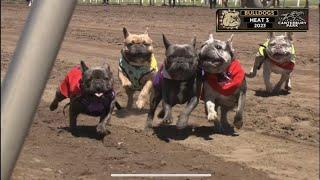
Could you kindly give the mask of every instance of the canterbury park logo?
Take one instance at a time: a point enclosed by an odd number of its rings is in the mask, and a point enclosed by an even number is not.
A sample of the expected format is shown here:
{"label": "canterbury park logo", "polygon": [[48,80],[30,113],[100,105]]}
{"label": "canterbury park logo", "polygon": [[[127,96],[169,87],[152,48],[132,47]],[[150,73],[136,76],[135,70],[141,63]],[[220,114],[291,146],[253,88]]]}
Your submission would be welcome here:
{"label": "canterbury park logo", "polygon": [[281,15],[281,19],[280,17],[278,23],[280,25],[285,25],[287,27],[299,27],[301,25],[306,25],[306,20],[301,17],[304,15],[304,12],[300,11],[292,11],[292,12],[284,14]]}

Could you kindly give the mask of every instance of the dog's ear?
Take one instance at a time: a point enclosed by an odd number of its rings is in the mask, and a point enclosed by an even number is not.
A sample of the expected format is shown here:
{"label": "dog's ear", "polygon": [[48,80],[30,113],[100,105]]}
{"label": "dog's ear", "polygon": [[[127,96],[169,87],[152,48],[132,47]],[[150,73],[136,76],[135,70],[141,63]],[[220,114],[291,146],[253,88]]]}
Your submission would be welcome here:
{"label": "dog's ear", "polygon": [[104,63],[103,61],[103,66],[107,71],[111,71],[110,65],[105,61]]}
{"label": "dog's ear", "polygon": [[86,65],[84,61],[81,60],[80,64],[81,68],[81,71],[84,72],[88,70],[89,69],[87,65]]}
{"label": "dog's ear", "polygon": [[163,42],[165,46],[166,50],[171,44],[164,34],[163,35]]}
{"label": "dog's ear", "polygon": [[196,45],[196,36],[194,36],[191,42],[191,44],[195,49]]}
{"label": "dog's ear", "polygon": [[149,29],[147,26],[146,29],[144,33],[144,34],[149,35],[148,33]]}
{"label": "dog's ear", "polygon": [[130,34],[124,26],[123,28],[123,32],[125,40]]}
{"label": "dog's ear", "polygon": [[234,55],[234,51],[235,51],[232,44],[234,34],[232,34],[226,42],[226,47],[229,52],[231,52],[232,57]]}
{"label": "dog's ear", "polygon": [[285,35],[285,37],[291,41],[293,41],[293,32],[286,32]]}
{"label": "dog's ear", "polygon": [[272,39],[275,35],[275,33],[273,32],[269,32],[268,35],[268,39]]}

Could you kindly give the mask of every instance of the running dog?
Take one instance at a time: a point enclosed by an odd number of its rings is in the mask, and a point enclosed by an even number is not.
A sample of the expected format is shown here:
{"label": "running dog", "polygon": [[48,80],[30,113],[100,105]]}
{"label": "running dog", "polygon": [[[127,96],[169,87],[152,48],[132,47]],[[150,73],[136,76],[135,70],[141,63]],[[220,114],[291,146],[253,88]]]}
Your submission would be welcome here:
{"label": "running dog", "polygon": [[154,56],[153,51],[152,41],[149,36],[147,31],[142,34],[133,34],[128,32],[126,28],[123,28],[124,42],[124,46],[121,52],[119,63],[119,68],[118,75],[123,88],[124,88],[128,97],[127,108],[132,108],[133,102],[133,95],[135,91],[141,91],[136,102],[137,108],[142,109],[145,105],[146,101],[150,95],[150,93],[152,86],[152,80],[158,70],[157,66],[157,62]]}
{"label": "running dog", "polygon": [[[274,32],[271,32],[267,41],[260,47],[258,52],[255,58],[254,64],[250,72],[246,74],[247,77],[252,78],[256,76],[257,70],[259,70],[263,63],[263,75],[264,81],[266,88],[267,93],[273,93],[278,94],[281,88],[284,83],[284,88],[286,91],[290,91],[292,87],[291,86],[291,81],[290,77],[293,71],[295,64],[295,49],[293,43],[293,35],[291,32],[284,35],[275,36]],[[273,87],[270,80],[271,72],[278,74],[281,74],[281,77],[277,84]]]}
{"label": "running dog", "polygon": [[[214,39],[212,33],[206,42],[202,46],[199,53],[199,61],[200,67],[203,71],[203,83],[202,98],[205,102],[205,106],[207,114],[208,121],[213,121],[216,128],[223,133],[233,131],[233,128],[229,124],[227,120],[227,113],[234,108],[237,107],[233,123],[236,128],[241,128],[243,124],[243,114],[245,103],[246,93],[247,87],[245,77],[245,73],[241,65],[239,60],[234,57],[234,49],[232,45],[233,34],[227,41],[223,41],[216,39]],[[219,106],[220,107],[221,115],[220,121],[218,120],[218,116],[217,112]]]}
{"label": "running dog", "polygon": [[80,66],[76,66],[71,69],[67,74],[65,78],[60,85],[57,91],[55,97],[50,105],[50,110],[53,111],[58,107],[59,102],[67,98],[70,98],[69,116],[70,126],[70,131],[73,132],[76,130],[77,122],[77,118],[79,114],[84,114],[97,117],[100,117],[100,121],[96,128],[97,132],[101,134],[106,134],[107,130],[106,127],[109,123],[111,118],[111,114],[115,106],[119,109],[122,107],[118,104],[115,99],[115,93],[113,89],[113,84],[114,82],[113,75],[110,69],[110,66],[106,65],[100,67],[88,68],[82,60]]}

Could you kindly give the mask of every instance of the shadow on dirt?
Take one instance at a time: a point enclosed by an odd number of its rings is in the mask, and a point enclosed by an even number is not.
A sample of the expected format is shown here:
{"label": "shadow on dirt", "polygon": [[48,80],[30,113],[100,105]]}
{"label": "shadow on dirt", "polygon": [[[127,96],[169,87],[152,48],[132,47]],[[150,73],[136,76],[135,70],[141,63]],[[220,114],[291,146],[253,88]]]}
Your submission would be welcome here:
{"label": "shadow on dirt", "polygon": [[166,126],[154,127],[154,133],[159,139],[164,141],[166,142],[170,142],[170,140],[184,140],[188,138],[190,136],[194,136],[203,138],[205,140],[211,140],[213,139],[209,136],[211,135],[216,134],[222,134],[228,136],[238,136],[238,134],[234,131],[225,132],[223,133],[217,130],[213,127],[206,126],[194,127],[195,128],[190,127],[180,130],[174,125],[170,125]]}
{"label": "shadow on dirt", "polygon": [[118,118],[124,118],[128,116],[139,115],[147,114],[149,112],[147,111],[149,110],[145,109],[140,110],[136,108],[128,109],[123,108],[119,110],[115,110],[115,116]]}
{"label": "shadow on dirt", "polygon": [[[76,130],[70,131],[69,127],[62,127],[58,128],[69,132],[75,137],[86,137],[91,139],[102,140],[106,135],[104,135],[97,133],[96,128],[96,126],[77,126]],[[108,130],[107,135],[110,134],[110,133]]]}
{"label": "shadow on dirt", "polygon": [[255,96],[264,97],[280,96],[284,96],[290,94],[290,92],[285,90],[282,90],[278,93],[268,93],[267,91],[259,89],[260,90],[254,90],[255,92]]}

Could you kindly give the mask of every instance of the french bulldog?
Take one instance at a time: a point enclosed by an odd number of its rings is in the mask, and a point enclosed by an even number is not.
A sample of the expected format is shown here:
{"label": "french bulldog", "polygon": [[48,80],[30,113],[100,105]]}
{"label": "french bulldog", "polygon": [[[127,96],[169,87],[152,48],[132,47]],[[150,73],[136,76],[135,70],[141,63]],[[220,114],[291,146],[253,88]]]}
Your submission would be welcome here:
{"label": "french bulldog", "polygon": [[70,98],[69,111],[70,131],[75,132],[77,124],[77,116],[80,114],[84,114],[96,117],[100,117],[100,121],[96,128],[97,132],[101,134],[106,134],[107,130],[106,127],[109,123],[111,118],[111,114],[115,106],[119,109],[122,107],[115,101],[115,93],[113,89],[113,85],[114,81],[112,73],[109,66],[105,64],[101,67],[96,67],[90,68],[81,60],[80,66],[76,66],[71,69],[67,74],[65,78],[61,83],[56,93],[55,97],[50,105],[50,110],[53,111],[58,107],[59,102],[67,98]]}
{"label": "french bulldog", "polygon": [[[245,74],[247,77],[252,78],[256,76],[257,70],[259,70],[263,63],[263,75],[264,81],[266,88],[267,93],[273,93],[278,94],[282,86],[285,82],[285,90],[287,91],[291,90],[291,82],[290,77],[294,68],[295,62],[295,51],[293,43],[293,35],[291,32],[284,35],[275,36],[275,35],[272,31],[269,35],[268,40],[262,45],[260,45],[259,51],[256,55],[253,67],[251,69],[250,73]],[[281,77],[277,84],[273,87],[270,80],[271,72],[278,74],[281,74]]]}
{"label": "french bulldog", "polygon": [[[238,59],[235,59],[234,52],[235,51],[232,45],[233,34],[227,41],[223,41],[216,39],[214,39],[212,34],[210,34],[209,38],[202,46],[199,53],[199,67],[204,71],[202,79],[203,80],[202,99],[204,98],[208,121],[213,122],[217,130],[223,133],[233,132],[233,127],[231,127],[227,120],[227,112],[237,107],[233,123],[236,128],[241,128],[243,124],[243,114],[245,103],[246,93],[247,87],[245,77],[245,73]],[[219,106],[220,107],[221,115],[220,121],[218,120],[218,116],[217,112]]]}
{"label": "french bulldog", "polygon": [[181,112],[178,120],[176,124],[177,128],[181,129],[185,128],[188,124],[189,116],[198,103],[198,94],[199,90],[196,75],[197,75],[198,57],[196,49],[196,37],[192,40],[191,44],[174,44],[170,43],[168,39],[163,34],[163,41],[165,48],[165,57],[164,63],[159,71],[153,81],[153,90],[151,94],[150,101],[150,107],[146,123],[146,130],[151,129],[155,111],[160,101],[162,100],[162,109],[158,116],[158,117],[163,118],[161,124],[168,124],[172,123],[172,115],[171,111],[173,106],[177,104],[182,104],[187,103],[187,107]]}
{"label": "french bulldog", "polygon": [[132,108],[133,102],[133,95],[135,91],[141,91],[136,102],[137,108],[141,109],[145,106],[146,100],[150,96],[150,92],[152,87],[152,80],[158,70],[157,66],[157,62],[154,56],[153,51],[152,41],[149,36],[147,31],[142,34],[133,34],[128,32],[126,28],[123,28],[124,42],[124,46],[121,52],[121,56],[119,62],[119,68],[118,75],[123,88],[124,88],[128,97],[127,108]]}

